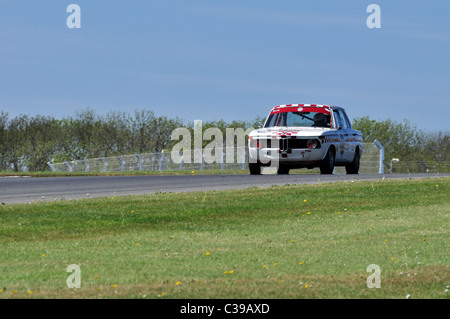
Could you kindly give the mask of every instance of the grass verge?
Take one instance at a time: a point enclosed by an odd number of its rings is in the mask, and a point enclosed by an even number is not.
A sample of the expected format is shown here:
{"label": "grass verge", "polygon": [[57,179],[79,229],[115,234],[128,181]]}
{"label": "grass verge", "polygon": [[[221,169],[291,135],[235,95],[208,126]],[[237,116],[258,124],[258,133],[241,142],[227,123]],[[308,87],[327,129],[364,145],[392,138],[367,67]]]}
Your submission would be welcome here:
{"label": "grass verge", "polygon": [[88,176],[131,176],[152,175],[156,176],[179,175],[190,175],[194,174],[199,175],[249,175],[249,170],[231,169],[226,169],[222,170],[218,169],[207,169],[205,170],[177,170],[155,171],[128,171],[120,172],[122,171],[100,172],[67,172],[59,171],[53,172],[49,171],[31,172],[0,172],[0,177],[65,177]]}
{"label": "grass verge", "polygon": [[[167,298],[172,299],[195,298],[399,298],[447,298],[450,283],[449,250],[450,178],[421,180],[381,181],[273,187],[268,189],[251,188],[246,190],[173,194],[167,193],[144,196],[132,196],[0,206],[0,239],[2,246],[0,269],[0,298]],[[67,288],[67,267],[72,264],[79,265],[81,270],[81,289]],[[381,270],[381,289],[369,289],[367,266],[377,264]]]}

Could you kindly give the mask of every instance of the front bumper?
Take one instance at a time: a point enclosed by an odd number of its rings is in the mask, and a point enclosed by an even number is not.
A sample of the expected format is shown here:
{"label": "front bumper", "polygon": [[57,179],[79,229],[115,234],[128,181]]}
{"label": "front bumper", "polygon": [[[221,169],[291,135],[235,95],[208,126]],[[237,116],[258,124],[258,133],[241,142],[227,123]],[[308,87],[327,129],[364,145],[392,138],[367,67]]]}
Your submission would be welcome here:
{"label": "front bumper", "polygon": [[249,163],[257,163],[262,165],[273,166],[277,163],[288,166],[302,168],[300,167],[314,166],[324,159],[326,155],[327,150],[323,147],[319,149],[290,149],[283,151],[279,149],[273,148],[260,148],[260,149],[249,147]]}

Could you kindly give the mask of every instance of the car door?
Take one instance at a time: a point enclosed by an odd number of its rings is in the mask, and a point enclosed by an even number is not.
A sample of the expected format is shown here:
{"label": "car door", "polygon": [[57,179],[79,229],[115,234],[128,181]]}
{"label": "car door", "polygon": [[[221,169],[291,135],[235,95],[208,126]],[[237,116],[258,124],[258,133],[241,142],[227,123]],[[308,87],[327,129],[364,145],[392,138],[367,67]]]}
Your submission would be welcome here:
{"label": "car door", "polygon": [[345,133],[342,121],[338,112],[338,110],[334,110],[333,115],[334,115],[334,119],[337,131],[336,134],[337,134],[336,149],[336,153],[335,160],[337,163],[341,163],[345,160],[344,155],[345,151],[344,149],[345,145],[344,140],[344,133]]}
{"label": "car door", "polygon": [[356,145],[355,144],[354,140],[353,131],[351,127],[351,124],[344,110],[339,108],[338,112],[343,126],[342,132],[343,130],[343,138],[344,136],[343,144],[344,142],[343,149],[344,149],[343,160],[347,162],[352,162],[354,158]]}

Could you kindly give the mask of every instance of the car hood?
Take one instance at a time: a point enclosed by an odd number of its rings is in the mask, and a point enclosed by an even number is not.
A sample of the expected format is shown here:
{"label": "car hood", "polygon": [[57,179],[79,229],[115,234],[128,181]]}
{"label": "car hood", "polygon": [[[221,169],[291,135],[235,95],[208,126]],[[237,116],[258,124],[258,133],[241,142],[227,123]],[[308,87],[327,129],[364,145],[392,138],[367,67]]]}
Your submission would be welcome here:
{"label": "car hood", "polygon": [[254,130],[248,135],[251,137],[260,137],[258,138],[267,137],[285,136],[308,137],[316,137],[336,133],[336,129],[316,127],[273,127],[269,128],[263,128]]}

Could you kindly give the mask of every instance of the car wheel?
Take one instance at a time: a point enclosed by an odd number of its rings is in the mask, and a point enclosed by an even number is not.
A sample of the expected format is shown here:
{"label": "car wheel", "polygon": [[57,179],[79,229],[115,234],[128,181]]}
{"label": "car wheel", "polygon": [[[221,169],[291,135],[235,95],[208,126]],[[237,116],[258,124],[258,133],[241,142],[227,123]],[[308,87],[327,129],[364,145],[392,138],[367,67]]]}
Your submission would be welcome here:
{"label": "car wheel", "polygon": [[322,162],[320,166],[320,170],[321,174],[333,174],[333,172],[335,164],[335,155],[333,149],[330,148],[328,151],[326,156]]}
{"label": "car wheel", "polygon": [[357,174],[359,173],[360,163],[360,155],[359,150],[356,150],[354,158],[351,164],[345,166],[347,174]]}
{"label": "car wheel", "polygon": [[249,163],[249,170],[251,175],[261,175],[261,165],[257,163]]}
{"label": "car wheel", "polygon": [[281,166],[281,164],[278,168],[277,173],[279,175],[288,175],[290,171],[291,170],[287,167],[285,166]]}

